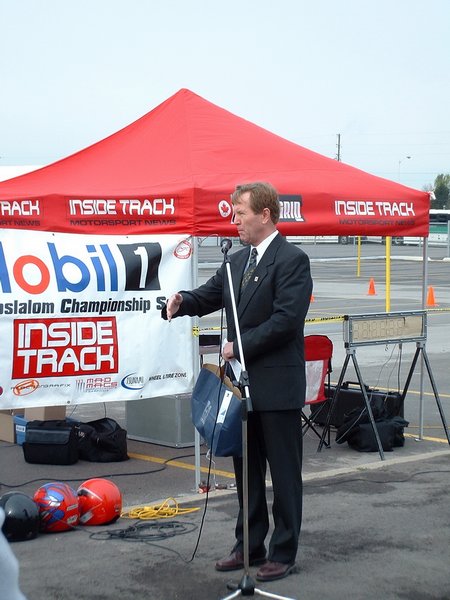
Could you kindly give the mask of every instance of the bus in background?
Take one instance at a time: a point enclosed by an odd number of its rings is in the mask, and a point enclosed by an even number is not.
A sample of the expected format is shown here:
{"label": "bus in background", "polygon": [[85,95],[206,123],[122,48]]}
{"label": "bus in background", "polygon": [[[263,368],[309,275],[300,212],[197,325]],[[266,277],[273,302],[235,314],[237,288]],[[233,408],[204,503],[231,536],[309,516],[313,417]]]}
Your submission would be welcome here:
{"label": "bus in background", "polygon": [[[429,245],[442,246],[447,245],[448,237],[448,229],[450,218],[450,209],[430,209],[429,234],[428,241]],[[404,244],[417,245],[422,243],[422,238],[416,236],[414,237],[404,236]]]}

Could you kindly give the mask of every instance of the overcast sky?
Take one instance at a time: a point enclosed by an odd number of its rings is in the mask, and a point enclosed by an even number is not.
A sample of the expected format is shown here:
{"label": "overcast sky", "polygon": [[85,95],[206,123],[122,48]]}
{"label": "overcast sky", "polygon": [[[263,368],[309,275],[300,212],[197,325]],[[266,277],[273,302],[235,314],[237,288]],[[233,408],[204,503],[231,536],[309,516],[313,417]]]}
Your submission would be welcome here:
{"label": "overcast sky", "polygon": [[64,157],[103,138],[141,117],[181,88],[187,88],[214,103],[300,145],[333,158],[337,156],[337,134],[341,134],[341,160],[369,172],[419,189],[433,181],[438,173],[450,173],[450,0],[225,0],[0,0],[0,165],[44,165]]}

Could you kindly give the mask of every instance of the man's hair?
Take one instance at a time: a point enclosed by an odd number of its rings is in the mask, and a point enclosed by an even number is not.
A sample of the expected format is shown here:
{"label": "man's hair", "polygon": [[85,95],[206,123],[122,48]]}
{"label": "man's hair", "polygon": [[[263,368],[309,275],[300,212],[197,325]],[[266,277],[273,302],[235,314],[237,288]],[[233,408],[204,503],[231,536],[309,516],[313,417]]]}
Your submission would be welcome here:
{"label": "man's hair", "polygon": [[277,192],[271,184],[263,182],[255,182],[239,185],[237,185],[235,190],[232,195],[231,199],[233,205],[239,204],[241,196],[246,192],[250,192],[250,206],[255,214],[261,214],[264,208],[269,208],[271,219],[274,224],[278,223],[280,216],[280,206]]}

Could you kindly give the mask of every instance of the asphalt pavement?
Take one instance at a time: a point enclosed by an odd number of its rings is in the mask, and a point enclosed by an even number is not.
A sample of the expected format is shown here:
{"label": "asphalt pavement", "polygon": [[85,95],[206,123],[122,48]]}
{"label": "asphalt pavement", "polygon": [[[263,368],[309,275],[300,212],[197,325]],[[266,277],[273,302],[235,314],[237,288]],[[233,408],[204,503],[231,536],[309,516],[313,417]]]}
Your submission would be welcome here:
{"label": "asphalt pavement", "polygon": [[[39,486],[50,481],[67,481],[75,490],[83,480],[93,477],[107,477],[116,483],[123,494],[124,509],[141,508],[150,515],[164,509],[165,519],[122,518],[110,525],[78,528],[64,533],[43,533],[33,540],[11,544],[19,561],[21,589],[29,600],[104,600],[108,599],[205,600],[224,598],[233,593],[227,585],[241,583],[244,572],[220,573],[214,570],[214,561],[227,555],[232,546],[237,500],[229,459],[216,459],[209,479],[211,491],[207,494],[194,489],[192,448],[177,449],[129,440],[130,460],[119,463],[89,463],[82,461],[69,466],[31,465],[23,461],[21,447],[0,444],[2,482],[10,487],[0,490],[18,489],[32,495]],[[298,573],[276,582],[260,584],[255,580],[255,568],[250,568],[249,574],[257,590],[293,599],[417,600],[450,599],[450,509],[448,499],[450,479],[450,449],[447,443],[406,438],[405,446],[386,454],[383,462],[377,453],[359,453],[347,446],[332,443],[331,448],[317,452],[317,440],[312,434],[305,437],[304,460],[304,518],[298,554]],[[207,458],[202,454],[202,474],[207,481]]]}

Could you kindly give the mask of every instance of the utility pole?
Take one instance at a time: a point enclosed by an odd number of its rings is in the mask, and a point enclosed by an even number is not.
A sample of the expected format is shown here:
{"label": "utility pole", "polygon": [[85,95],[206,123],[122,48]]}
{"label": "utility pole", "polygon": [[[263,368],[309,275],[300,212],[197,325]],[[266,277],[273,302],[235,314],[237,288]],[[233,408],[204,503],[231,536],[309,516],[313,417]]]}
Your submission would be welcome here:
{"label": "utility pole", "polygon": [[337,154],[336,159],[339,163],[341,159],[340,151],[341,147],[340,139],[341,137],[341,134],[337,134]]}

